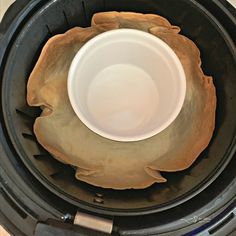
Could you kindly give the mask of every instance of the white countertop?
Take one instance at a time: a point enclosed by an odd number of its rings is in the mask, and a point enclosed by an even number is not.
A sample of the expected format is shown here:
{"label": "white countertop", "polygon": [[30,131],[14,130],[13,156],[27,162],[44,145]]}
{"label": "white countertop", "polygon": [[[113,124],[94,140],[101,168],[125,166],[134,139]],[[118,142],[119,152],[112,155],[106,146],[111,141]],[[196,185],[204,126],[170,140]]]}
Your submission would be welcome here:
{"label": "white countertop", "polygon": [[5,12],[8,8],[15,0],[0,0],[0,22]]}
{"label": "white countertop", "polygon": [[236,8],[236,0],[226,0],[230,3]]}

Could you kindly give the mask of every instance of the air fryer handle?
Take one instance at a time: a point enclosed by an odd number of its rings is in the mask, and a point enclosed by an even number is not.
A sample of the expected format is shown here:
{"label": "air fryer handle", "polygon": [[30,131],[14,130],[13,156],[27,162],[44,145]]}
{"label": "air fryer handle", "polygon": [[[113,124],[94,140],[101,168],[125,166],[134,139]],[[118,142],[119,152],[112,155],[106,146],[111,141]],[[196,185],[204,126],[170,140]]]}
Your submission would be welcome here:
{"label": "air fryer handle", "polygon": [[59,222],[53,221],[55,222],[45,223],[38,223],[35,229],[34,235],[37,236],[43,236],[41,235],[48,236],[56,236],[54,235],[61,236],[92,236],[90,235],[97,236],[108,236],[109,234],[104,233],[95,231],[77,226],[71,224]]}

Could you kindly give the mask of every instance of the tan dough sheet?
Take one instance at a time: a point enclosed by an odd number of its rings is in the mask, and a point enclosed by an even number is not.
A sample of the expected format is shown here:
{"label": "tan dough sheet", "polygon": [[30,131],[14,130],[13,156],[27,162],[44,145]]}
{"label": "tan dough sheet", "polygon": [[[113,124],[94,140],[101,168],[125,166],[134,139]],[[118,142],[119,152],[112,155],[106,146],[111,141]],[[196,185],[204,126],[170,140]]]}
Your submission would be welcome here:
{"label": "tan dough sheet", "polygon": [[[155,183],[167,182],[161,175],[159,171],[178,171],[188,168],[208,145],[213,133],[215,122],[216,96],[212,78],[204,75],[200,67],[201,62],[199,50],[191,40],[179,34],[179,28],[171,25],[167,20],[162,17],[150,14],[108,12],[95,14],[92,20],[92,26],[88,28],[74,28],[63,34],[55,36],[47,42],[33,71],[30,76],[27,87],[27,101],[30,106],[41,106],[43,113],[35,120],[34,131],[39,143],[60,161],[77,167],[76,178],[96,186],[117,189],[126,189],[131,188],[138,189],[145,188]],[[185,101],[182,109],[176,120],[166,129],[152,138],[136,142],[118,142],[106,139],[94,133],[85,126],[74,113],[69,101],[67,91],[67,77],[69,68],[73,58],[82,45],[101,32],[118,28],[133,28],[143,30],[155,35],[166,42],[175,52],[183,65],[187,81],[187,89]]]}

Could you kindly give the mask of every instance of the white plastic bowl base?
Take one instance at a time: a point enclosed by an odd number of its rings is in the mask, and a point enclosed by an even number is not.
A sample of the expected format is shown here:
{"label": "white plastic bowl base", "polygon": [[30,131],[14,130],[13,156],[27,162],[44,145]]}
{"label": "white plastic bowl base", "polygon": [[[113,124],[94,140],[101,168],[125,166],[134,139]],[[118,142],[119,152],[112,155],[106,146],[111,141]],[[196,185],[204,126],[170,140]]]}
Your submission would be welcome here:
{"label": "white plastic bowl base", "polygon": [[169,126],[175,120],[181,109],[184,101],[186,90],[186,81],[184,71],[178,57],[168,45],[158,38],[148,33],[131,29],[119,29],[106,32],[97,36],[89,41],[80,49],[72,62],[68,77],[68,93],[71,104],[75,112],[81,121],[90,129],[96,133],[106,138],[118,141],[136,141],[145,139],[154,136]]}

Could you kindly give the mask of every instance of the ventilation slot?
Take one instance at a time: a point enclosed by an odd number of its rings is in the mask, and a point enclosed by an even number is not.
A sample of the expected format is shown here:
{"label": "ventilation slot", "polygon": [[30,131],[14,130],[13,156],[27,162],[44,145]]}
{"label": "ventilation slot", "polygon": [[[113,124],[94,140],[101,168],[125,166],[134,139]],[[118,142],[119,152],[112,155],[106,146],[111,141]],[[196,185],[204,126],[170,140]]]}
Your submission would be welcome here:
{"label": "ventilation slot", "polygon": [[87,13],[85,5],[85,3],[86,2],[82,1],[82,7],[84,15],[85,21],[87,24],[88,20]]}
{"label": "ventilation slot", "polygon": [[67,27],[69,28],[70,26],[67,15],[66,14],[64,10],[63,13]]}
{"label": "ventilation slot", "polygon": [[209,230],[209,234],[212,235],[214,234],[222,228],[226,226],[235,216],[233,212],[231,212],[227,217],[223,219],[220,223],[211,229]]}
{"label": "ventilation slot", "polygon": [[34,141],[36,141],[36,137],[34,135],[25,133],[22,133],[22,136],[26,139]]}
{"label": "ventilation slot", "polygon": [[50,36],[52,36],[53,35],[48,25],[45,25],[47,29],[49,37]]}

